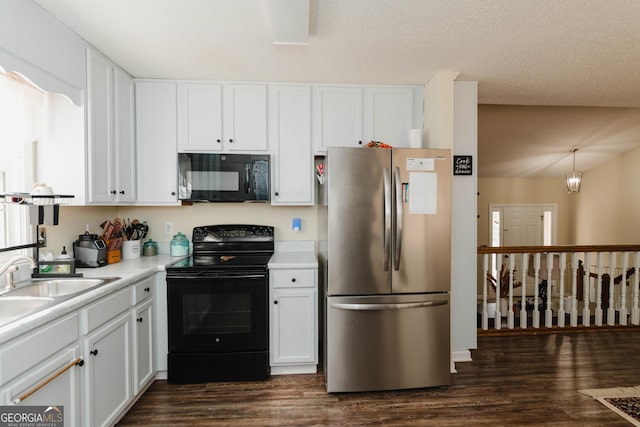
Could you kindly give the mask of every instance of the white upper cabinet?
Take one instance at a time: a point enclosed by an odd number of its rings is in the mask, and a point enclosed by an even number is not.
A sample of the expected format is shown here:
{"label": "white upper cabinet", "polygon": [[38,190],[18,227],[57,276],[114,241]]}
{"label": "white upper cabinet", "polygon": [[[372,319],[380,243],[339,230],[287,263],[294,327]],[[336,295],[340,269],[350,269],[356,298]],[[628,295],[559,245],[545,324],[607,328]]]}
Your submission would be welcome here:
{"label": "white upper cabinet", "polygon": [[365,129],[366,141],[380,141],[395,147],[409,147],[409,130],[414,127],[414,90],[410,87],[372,87],[365,90]]}
{"label": "white upper cabinet", "polygon": [[222,85],[210,83],[178,82],[178,148],[179,152],[198,151],[222,151],[223,134],[222,119],[223,115],[222,106]]}
{"label": "white upper cabinet", "polygon": [[327,86],[321,85],[314,87],[313,140],[315,154],[324,154],[328,146],[351,147],[365,146],[369,141],[380,141],[395,147],[409,147],[409,130],[415,128],[422,129],[423,125],[422,86]]}
{"label": "white upper cabinet", "polygon": [[267,84],[225,84],[202,82],[179,82],[178,87],[178,151],[183,152],[223,152],[244,151],[262,152],[268,150],[267,129]]}
{"label": "white upper cabinet", "polygon": [[87,84],[88,88],[87,115],[89,203],[96,204],[129,203],[135,201],[135,150],[134,127],[134,88],[133,79],[105,58],[88,48],[87,53]]}
{"label": "white upper cabinet", "polygon": [[264,151],[268,150],[267,129],[267,85],[261,84],[227,84],[224,89],[224,110],[223,119],[224,127],[225,149],[232,151]]}
{"label": "white upper cabinet", "polygon": [[313,161],[311,142],[311,87],[300,85],[271,85],[269,96],[269,137],[272,148],[272,190],[271,205],[310,205],[314,204],[313,193],[314,184]]}
{"label": "white upper cabinet", "polygon": [[323,154],[329,146],[356,147],[363,145],[363,87],[337,86],[316,86],[313,93],[314,101],[313,136],[315,151]]}
{"label": "white upper cabinet", "polygon": [[176,82],[170,81],[136,80],[136,121],[138,204],[178,204],[177,187],[178,182],[177,151],[176,106]]}

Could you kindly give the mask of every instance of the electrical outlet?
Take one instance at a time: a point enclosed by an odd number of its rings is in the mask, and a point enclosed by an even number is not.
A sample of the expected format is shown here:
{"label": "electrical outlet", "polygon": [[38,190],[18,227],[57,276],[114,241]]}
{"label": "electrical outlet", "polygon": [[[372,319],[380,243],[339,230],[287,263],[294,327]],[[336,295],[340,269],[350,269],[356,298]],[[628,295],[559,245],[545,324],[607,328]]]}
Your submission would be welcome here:
{"label": "electrical outlet", "polygon": [[165,233],[168,234],[172,234],[173,232],[173,226],[172,222],[165,222]]}

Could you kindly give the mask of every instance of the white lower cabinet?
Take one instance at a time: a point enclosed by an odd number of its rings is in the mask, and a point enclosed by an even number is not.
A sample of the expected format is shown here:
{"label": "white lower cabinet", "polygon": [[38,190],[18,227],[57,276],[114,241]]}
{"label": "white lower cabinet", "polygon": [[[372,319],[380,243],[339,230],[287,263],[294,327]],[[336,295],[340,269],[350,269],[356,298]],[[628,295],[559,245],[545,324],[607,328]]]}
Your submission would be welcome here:
{"label": "white lower cabinet", "polygon": [[[134,394],[137,394],[145,389],[145,387],[153,378],[155,374],[154,357],[154,342],[153,337],[154,333],[153,298],[148,298],[134,307],[132,314],[133,318],[133,338],[134,344],[133,349],[134,353],[133,358],[133,362]],[[136,288],[141,287],[145,293],[151,293],[154,288],[153,277],[141,282]]]}
{"label": "white lower cabinet", "polygon": [[80,426],[84,424],[81,420],[81,377],[84,369],[76,364],[80,356],[80,349],[78,343],[78,314],[72,314],[29,332],[28,336],[17,338],[0,346],[0,405],[37,406],[53,406],[62,407],[64,426]]}
{"label": "white lower cabinet", "polygon": [[277,269],[270,272],[270,357],[271,375],[284,374],[313,373],[317,371],[318,356],[317,307],[317,269]]}
{"label": "white lower cabinet", "polygon": [[114,292],[71,313],[4,343],[0,344],[0,405],[31,405],[63,406],[64,426],[113,426],[136,399],[153,380],[157,371],[154,350],[155,329],[153,307],[156,284],[156,275],[152,275],[129,286]]}
{"label": "white lower cabinet", "polygon": [[129,300],[129,289],[124,289],[93,304],[83,311],[85,323],[88,327],[84,339],[84,346],[86,371],[85,382],[85,424],[93,426],[104,426],[114,424],[120,414],[126,407],[133,395],[132,391],[131,370],[132,363],[131,334],[131,317]]}

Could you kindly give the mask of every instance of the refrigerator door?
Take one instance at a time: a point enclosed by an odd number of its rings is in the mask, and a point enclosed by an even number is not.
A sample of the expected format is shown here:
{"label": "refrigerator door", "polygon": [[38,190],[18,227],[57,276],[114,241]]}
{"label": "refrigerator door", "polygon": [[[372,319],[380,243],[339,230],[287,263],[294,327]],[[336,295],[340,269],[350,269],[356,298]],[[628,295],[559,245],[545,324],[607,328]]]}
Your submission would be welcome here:
{"label": "refrigerator door", "polygon": [[391,149],[340,148],[329,147],[326,159],[327,176],[328,218],[328,276],[327,295],[352,295],[391,294],[390,274],[391,268],[390,252],[391,248]]}
{"label": "refrigerator door", "polygon": [[450,150],[430,149],[393,149],[393,160],[392,167],[394,208],[393,206],[392,293],[446,292],[450,290],[451,215],[450,200],[452,167]]}
{"label": "refrigerator door", "polygon": [[327,302],[327,339],[325,371],[328,392],[345,392],[387,390],[450,385],[450,309],[448,292],[439,294],[374,296],[370,297],[328,297]]}

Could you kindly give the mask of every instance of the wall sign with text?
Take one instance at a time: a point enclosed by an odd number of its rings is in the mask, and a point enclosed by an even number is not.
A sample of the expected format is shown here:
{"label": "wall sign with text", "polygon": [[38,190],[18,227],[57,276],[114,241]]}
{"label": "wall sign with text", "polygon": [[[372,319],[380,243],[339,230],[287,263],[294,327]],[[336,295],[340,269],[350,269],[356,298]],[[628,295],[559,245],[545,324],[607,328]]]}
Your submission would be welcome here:
{"label": "wall sign with text", "polygon": [[453,155],[453,175],[467,175],[469,176],[473,174],[472,161],[472,155]]}

